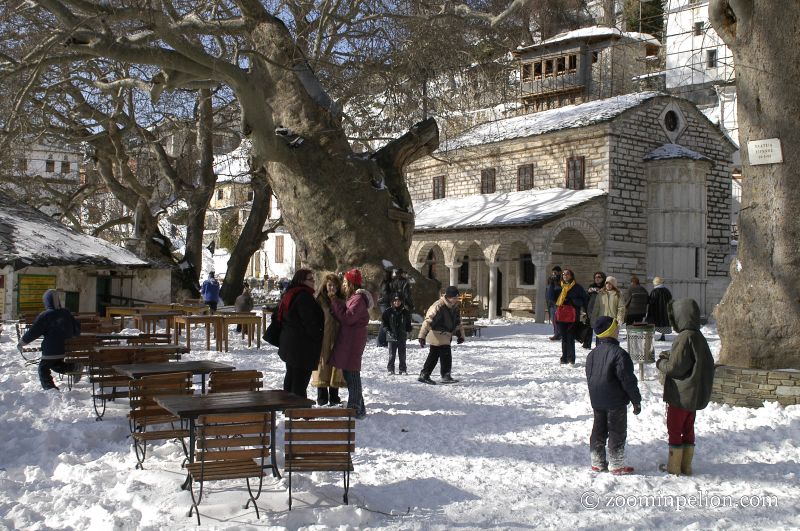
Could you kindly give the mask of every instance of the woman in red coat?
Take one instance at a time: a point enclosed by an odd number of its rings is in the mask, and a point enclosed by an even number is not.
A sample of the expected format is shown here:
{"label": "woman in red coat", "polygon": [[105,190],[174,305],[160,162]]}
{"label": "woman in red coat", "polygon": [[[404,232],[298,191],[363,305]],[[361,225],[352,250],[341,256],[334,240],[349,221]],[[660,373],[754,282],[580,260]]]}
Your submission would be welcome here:
{"label": "woman in red coat", "polygon": [[345,273],[342,288],[347,301],[333,300],[331,306],[331,314],[340,322],[340,328],[333,351],[330,358],[330,365],[343,371],[344,378],[348,387],[348,400],[347,407],[356,409],[356,418],[361,419],[367,415],[363,398],[360,373],[362,357],[367,340],[367,327],[369,320],[368,310],[374,305],[373,297],[368,291],[361,289],[363,280],[361,273],[358,269],[353,269]]}

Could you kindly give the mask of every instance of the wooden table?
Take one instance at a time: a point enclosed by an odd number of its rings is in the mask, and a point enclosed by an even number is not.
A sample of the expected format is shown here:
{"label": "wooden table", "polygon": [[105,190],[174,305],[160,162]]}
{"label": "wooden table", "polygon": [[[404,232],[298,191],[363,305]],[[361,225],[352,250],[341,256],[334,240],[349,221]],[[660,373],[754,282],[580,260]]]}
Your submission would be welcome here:
{"label": "wooden table", "polygon": [[134,353],[138,352],[151,353],[159,353],[164,352],[170,355],[174,355],[178,359],[180,359],[181,354],[188,353],[189,349],[183,345],[175,344],[144,344],[122,345],[107,345],[101,344],[94,347],[94,351],[99,352],[129,352]]}
{"label": "wooden table", "polygon": [[[314,404],[313,400],[303,398],[283,390],[269,390],[263,391],[220,393],[215,393],[207,395],[183,395],[155,397],[155,402],[170,413],[190,421],[190,442],[189,463],[193,462],[195,446],[195,421],[200,415],[236,413],[272,412],[270,432],[270,458],[273,477],[281,478],[277,465],[275,451],[276,412],[291,408],[310,407]],[[182,488],[187,489],[191,478],[188,477]]]}
{"label": "wooden table", "polygon": [[123,307],[107,306],[105,309],[106,317],[111,319],[113,324],[115,316],[120,318],[120,330],[125,327],[125,319],[132,317],[139,313],[142,308],[130,307]]}
{"label": "wooden table", "polygon": [[211,339],[211,328],[212,324],[215,340],[215,349],[222,352],[224,334],[222,318],[214,313],[207,315],[179,315],[174,317],[174,343],[178,343],[182,326],[186,328],[186,347],[191,351],[191,324],[205,324],[206,330],[206,336],[207,350],[211,350],[210,337]]}
{"label": "wooden table", "polygon": [[178,315],[182,315],[182,312],[174,311],[162,311],[144,310],[133,316],[135,327],[145,333],[156,333],[158,321],[165,321],[166,334],[171,333],[171,330],[174,325],[174,318]]}
{"label": "wooden table", "polygon": [[191,372],[192,374],[201,376],[201,393],[205,394],[205,376],[213,371],[233,371],[235,367],[227,364],[206,360],[196,360],[194,361],[183,361],[160,363],[140,363],[113,365],[112,368],[118,373],[127,377],[137,379],[144,376],[173,373],[178,372]]}
{"label": "wooden table", "polygon": [[262,318],[254,313],[233,313],[219,312],[215,315],[219,315],[222,319],[224,336],[223,339],[224,349],[227,353],[229,349],[228,333],[229,334],[229,325],[241,325],[244,334],[246,329],[248,340],[248,347],[252,347],[252,339],[255,334],[257,341],[257,347],[260,348]]}

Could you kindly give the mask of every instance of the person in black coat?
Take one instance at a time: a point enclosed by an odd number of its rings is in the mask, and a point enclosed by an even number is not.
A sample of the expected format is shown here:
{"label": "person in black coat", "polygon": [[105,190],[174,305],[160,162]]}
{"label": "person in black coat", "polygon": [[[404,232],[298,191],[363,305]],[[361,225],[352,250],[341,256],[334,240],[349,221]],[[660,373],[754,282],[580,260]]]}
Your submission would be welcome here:
{"label": "person in black coat", "polygon": [[[589,353],[586,363],[586,373],[591,403],[594,414],[594,420],[590,441],[590,447],[592,470],[597,472],[609,470],[616,475],[633,473],[634,469],[624,465],[625,447],[627,432],[627,404],[632,402],[634,415],[641,413],[641,398],[630,355],[620,347],[618,339],[618,322],[609,316],[601,316],[596,319],[594,330],[598,338],[598,346]],[[606,445],[608,441],[608,460],[606,460]]]}
{"label": "person in black coat", "polygon": [[298,269],[280,301],[276,317],[281,324],[279,355],[286,365],[283,389],[304,398],[307,398],[307,389],[312,373],[317,367],[323,340],[324,314],[314,297],[315,275],[310,269]]}
{"label": "person in black coat", "polygon": [[672,299],[672,294],[664,284],[660,277],[654,277],[653,281],[654,289],[650,292],[649,296],[646,319],[647,323],[655,325],[656,332],[662,334],[657,340],[662,341],[666,340],[665,334],[671,333],[672,329],[670,321],[668,308],[669,304]]}
{"label": "person in black coat", "polygon": [[51,370],[61,374],[69,372],[81,372],[82,366],[77,363],[68,363],[64,361],[65,353],[65,340],[80,334],[80,325],[69,310],[63,308],[57,290],[49,289],[43,295],[45,311],[39,314],[16,346],[21,353],[23,346],[40,337],[44,337],[42,344],[42,356],[38,366],[38,374],[43,390],[58,389],[53,380]]}
{"label": "person in black coat", "polygon": [[392,297],[392,306],[382,313],[382,321],[383,325],[386,330],[389,352],[389,360],[387,366],[387,371],[391,374],[395,374],[395,356],[398,355],[399,359],[399,373],[403,375],[407,374],[406,355],[406,345],[408,334],[412,329],[411,315],[408,309],[404,305],[403,298],[400,292],[396,292]]}

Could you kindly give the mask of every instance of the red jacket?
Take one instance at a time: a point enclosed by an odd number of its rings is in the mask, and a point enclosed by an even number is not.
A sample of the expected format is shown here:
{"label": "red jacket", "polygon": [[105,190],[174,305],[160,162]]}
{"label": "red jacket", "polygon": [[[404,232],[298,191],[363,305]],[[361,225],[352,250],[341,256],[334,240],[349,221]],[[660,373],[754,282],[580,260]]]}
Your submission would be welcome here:
{"label": "red jacket", "polygon": [[368,311],[374,304],[372,296],[367,290],[359,289],[356,293],[349,297],[345,303],[339,300],[333,300],[331,307],[331,313],[340,324],[339,332],[329,362],[330,366],[349,371],[360,371],[363,352],[367,342],[367,326],[369,322],[369,315]]}

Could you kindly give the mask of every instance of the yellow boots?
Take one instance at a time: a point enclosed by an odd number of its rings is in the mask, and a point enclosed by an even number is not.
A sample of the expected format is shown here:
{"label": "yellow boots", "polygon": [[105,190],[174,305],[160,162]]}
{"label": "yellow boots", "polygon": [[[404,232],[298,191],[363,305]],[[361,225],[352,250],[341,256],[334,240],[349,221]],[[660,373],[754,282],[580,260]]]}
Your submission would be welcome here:
{"label": "yellow boots", "polygon": [[[676,475],[680,475],[682,470],[682,465],[685,446],[681,445],[676,446],[670,445],[669,448],[668,460],[667,464],[659,464],[659,470],[661,471]],[[694,448],[692,446],[692,454]],[[689,464],[689,470],[690,468],[690,462]]]}
{"label": "yellow boots", "polygon": [[683,449],[680,467],[681,474],[689,476],[693,475],[692,474],[692,462],[695,448],[695,444],[684,444]]}

